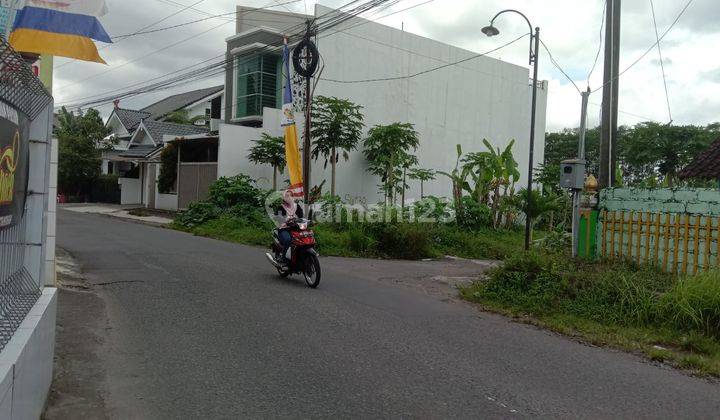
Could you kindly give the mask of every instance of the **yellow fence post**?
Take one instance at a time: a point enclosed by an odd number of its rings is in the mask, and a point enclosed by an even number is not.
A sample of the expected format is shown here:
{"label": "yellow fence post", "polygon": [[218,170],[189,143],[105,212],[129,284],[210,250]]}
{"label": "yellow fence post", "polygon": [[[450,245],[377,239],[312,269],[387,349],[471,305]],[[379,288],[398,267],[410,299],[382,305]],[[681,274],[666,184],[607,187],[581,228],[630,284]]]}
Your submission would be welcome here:
{"label": "yellow fence post", "polygon": [[670,224],[671,216],[668,212],[666,215],[665,226],[664,248],[663,267],[665,272],[668,272],[669,268],[668,260],[669,258],[669,247],[670,231],[671,229]]}
{"label": "yellow fence post", "polygon": [[602,214],[602,237],[601,235],[602,241],[602,256],[605,257],[607,256],[606,235],[607,237],[607,227],[609,223],[608,217],[608,213],[605,209]]}
{"label": "yellow fence post", "polygon": [[680,235],[680,226],[679,215],[675,214],[673,218],[674,219],[675,231],[673,246],[674,250],[673,255],[673,264],[672,268],[673,268],[672,272],[677,273],[679,267],[678,262]]}
{"label": "yellow fence post", "polygon": [[690,216],[686,213],[685,216],[684,233],[683,252],[682,273],[685,274],[687,273],[687,269],[689,254],[688,243],[689,245],[689,220]]}
{"label": "yellow fence post", "polygon": [[695,218],[694,234],[693,253],[693,274],[697,274],[698,272],[699,254],[698,250],[699,246],[700,232],[700,216],[696,215]]}
{"label": "yellow fence post", "polygon": [[712,241],[712,219],[706,216],[706,236],[705,243],[704,256],[703,263],[706,271],[710,270],[710,256]]}

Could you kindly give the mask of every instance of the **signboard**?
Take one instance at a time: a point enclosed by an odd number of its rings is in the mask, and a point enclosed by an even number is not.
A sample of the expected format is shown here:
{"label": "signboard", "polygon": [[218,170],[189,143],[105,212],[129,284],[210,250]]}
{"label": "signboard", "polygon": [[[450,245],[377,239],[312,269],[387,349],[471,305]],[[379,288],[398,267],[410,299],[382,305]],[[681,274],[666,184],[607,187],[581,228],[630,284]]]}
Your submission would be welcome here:
{"label": "signboard", "polygon": [[0,102],[0,230],[15,225],[23,215],[27,190],[29,163],[29,122],[26,116],[4,102]]}

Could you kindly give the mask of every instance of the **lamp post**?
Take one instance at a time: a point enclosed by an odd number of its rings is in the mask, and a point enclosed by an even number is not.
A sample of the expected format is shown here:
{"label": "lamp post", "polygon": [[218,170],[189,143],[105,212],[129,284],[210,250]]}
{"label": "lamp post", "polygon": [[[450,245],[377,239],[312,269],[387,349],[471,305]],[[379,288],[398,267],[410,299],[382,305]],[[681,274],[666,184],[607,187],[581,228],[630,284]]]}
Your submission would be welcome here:
{"label": "lamp post", "polygon": [[[484,27],[481,31],[489,37],[498,35],[501,32],[492,24],[502,13],[511,12],[518,14],[524,18],[529,27],[530,38],[529,59],[529,64],[533,66],[533,74],[532,97],[529,147],[528,179],[527,190],[528,194],[527,199],[528,203],[526,204],[529,208],[532,197],[533,169],[535,131],[537,88],[538,64],[538,53],[540,40],[539,35],[540,30],[539,27],[535,27],[533,35],[533,28],[528,18],[522,13],[513,9],[508,9],[498,12],[491,20],[489,26]],[[525,250],[529,250],[532,221],[529,215],[526,212],[525,241]]]}

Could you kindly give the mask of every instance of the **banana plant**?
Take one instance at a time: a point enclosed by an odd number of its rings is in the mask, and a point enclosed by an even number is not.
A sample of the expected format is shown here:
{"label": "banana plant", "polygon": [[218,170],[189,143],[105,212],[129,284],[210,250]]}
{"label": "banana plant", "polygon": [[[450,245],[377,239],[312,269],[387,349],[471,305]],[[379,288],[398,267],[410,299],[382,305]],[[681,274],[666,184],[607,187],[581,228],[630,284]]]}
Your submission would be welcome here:
{"label": "banana plant", "polygon": [[[453,196],[456,212],[456,217],[461,219],[463,214],[462,207],[462,198],[463,190],[470,190],[470,186],[467,180],[468,176],[472,173],[472,167],[460,164],[462,159],[462,146],[458,143],[456,146],[457,156],[455,168],[451,172],[437,171],[438,174],[448,177],[452,183]],[[462,222],[462,220],[458,220],[458,222]]]}

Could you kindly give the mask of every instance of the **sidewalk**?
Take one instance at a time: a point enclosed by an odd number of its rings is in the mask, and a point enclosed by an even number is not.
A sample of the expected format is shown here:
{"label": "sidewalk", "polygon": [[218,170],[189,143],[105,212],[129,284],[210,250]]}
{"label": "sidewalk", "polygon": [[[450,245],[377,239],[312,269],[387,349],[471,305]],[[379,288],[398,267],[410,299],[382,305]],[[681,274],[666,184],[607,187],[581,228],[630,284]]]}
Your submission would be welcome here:
{"label": "sidewalk", "polygon": [[126,205],[97,203],[72,203],[68,204],[62,204],[58,206],[65,210],[81,213],[101,214],[148,224],[164,226],[170,224],[173,219],[168,215],[167,217],[156,215],[141,216],[130,214],[130,210],[137,209],[138,205]]}

